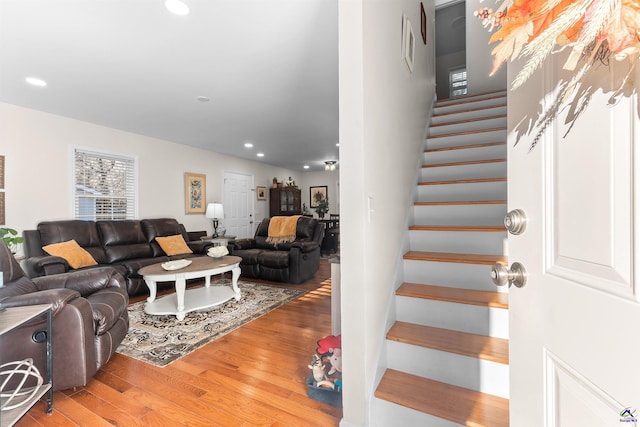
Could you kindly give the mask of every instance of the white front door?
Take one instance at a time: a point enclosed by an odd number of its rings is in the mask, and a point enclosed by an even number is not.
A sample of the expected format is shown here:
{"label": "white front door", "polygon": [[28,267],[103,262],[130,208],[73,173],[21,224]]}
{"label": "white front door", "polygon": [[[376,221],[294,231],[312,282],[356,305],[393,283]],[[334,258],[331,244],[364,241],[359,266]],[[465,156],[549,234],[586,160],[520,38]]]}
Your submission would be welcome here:
{"label": "white front door", "polygon": [[229,172],[224,171],[224,205],[225,215],[224,224],[226,228],[226,234],[236,236],[237,239],[253,237],[253,176],[244,174]]}
{"label": "white front door", "polygon": [[[508,108],[509,134],[508,174],[509,190],[509,210],[523,209],[528,217],[527,228],[523,235],[509,235],[509,263],[519,262],[527,269],[528,279],[523,288],[510,287],[510,417],[512,427],[635,426],[632,415],[640,420],[640,280],[640,246],[636,245],[640,236],[640,181],[640,126],[638,98],[639,70],[635,74],[635,91],[629,91],[614,107],[606,104],[612,92],[604,93],[594,85],[583,97],[593,96],[567,136],[566,116],[577,110],[567,108],[549,128],[535,148],[528,150],[535,132],[527,132],[548,103],[559,79],[568,80],[570,74],[561,68],[565,58],[551,58],[526,85],[509,93]],[[599,85],[618,80],[628,71],[625,63],[612,70],[600,65],[597,81]],[[510,82],[521,65],[509,67]]]}

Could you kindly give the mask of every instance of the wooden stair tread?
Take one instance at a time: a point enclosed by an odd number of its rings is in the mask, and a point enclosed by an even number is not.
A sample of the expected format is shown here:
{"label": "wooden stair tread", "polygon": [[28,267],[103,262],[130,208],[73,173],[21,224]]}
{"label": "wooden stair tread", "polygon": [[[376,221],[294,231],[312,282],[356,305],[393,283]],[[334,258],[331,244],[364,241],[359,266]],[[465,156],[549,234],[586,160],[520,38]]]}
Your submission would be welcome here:
{"label": "wooden stair tread", "polygon": [[418,231],[458,231],[465,232],[463,231],[476,232],[506,232],[506,227],[503,225],[488,226],[484,225],[480,226],[460,225],[412,225],[414,226],[409,226],[409,230]]}
{"label": "wooden stair tread", "polygon": [[491,159],[477,160],[454,162],[428,164],[421,166],[424,168],[449,167],[452,166],[460,166],[481,164],[500,163],[506,162],[508,160],[505,158],[498,158],[496,159]]}
{"label": "wooden stair tread", "polygon": [[454,184],[477,183],[503,182],[508,179],[505,177],[498,177],[494,178],[482,178],[468,179],[456,180],[434,181],[426,181],[420,182],[417,184],[422,186],[429,185],[445,185]]}
{"label": "wooden stair tread", "polygon": [[482,205],[503,204],[507,204],[507,200],[479,200],[475,201],[420,201],[414,202],[414,206],[438,206],[461,205]]}
{"label": "wooden stair tread", "polygon": [[[481,107],[475,108],[471,108],[463,110],[451,111],[433,114],[432,118],[438,118],[443,117],[449,115],[462,114],[497,108],[503,108],[508,105],[504,102],[503,104],[499,104]],[[434,126],[436,125],[431,125]]]}
{"label": "wooden stair tread", "polygon": [[477,130],[464,131],[445,134],[440,135],[430,136],[426,139],[431,140],[441,138],[451,137],[455,136],[470,135],[485,133],[490,132],[502,131],[506,131],[508,129],[505,127],[499,127],[497,128],[493,128]]}
{"label": "wooden stair tread", "polygon": [[455,125],[469,123],[478,122],[482,121],[502,118],[506,118],[506,115],[502,114],[503,115],[497,115],[481,117],[446,122],[435,124],[431,124],[429,128],[438,128],[436,127]]}
{"label": "wooden stair tread", "polygon": [[396,291],[396,295],[414,298],[418,298],[480,306],[504,309],[508,309],[508,293],[493,292],[441,286],[425,284],[407,283],[403,283]]}
{"label": "wooden stair tread", "polygon": [[465,144],[456,146],[436,148],[430,149],[425,149],[424,152],[429,153],[443,151],[466,149],[482,148],[500,145],[506,145],[506,141],[497,141],[493,142],[473,144]]}
{"label": "wooden stair tread", "polygon": [[393,369],[387,369],[375,392],[375,397],[442,418],[465,426],[486,427],[509,427],[509,401],[506,399],[401,372]]}
{"label": "wooden stair tread", "polygon": [[502,90],[494,91],[471,94],[453,97],[440,100],[436,101],[435,108],[440,107],[463,104],[471,102],[483,101],[488,100],[499,98],[503,98],[507,96],[506,91]]}
{"label": "wooden stair tread", "polygon": [[396,321],[385,337],[390,340],[437,350],[504,364],[508,364],[508,340],[501,338],[492,337],[445,329],[405,322]]}
{"label": "wooden stair tread", "polygon": [[409,251],[404,254],[403,258],[407,260],[430,261],[440,262],[459,263],[469,264],[492,265],[496,263],[507,264],[507,257],[502,255],[469,254],[459,253],[436,252],[422,251]]}

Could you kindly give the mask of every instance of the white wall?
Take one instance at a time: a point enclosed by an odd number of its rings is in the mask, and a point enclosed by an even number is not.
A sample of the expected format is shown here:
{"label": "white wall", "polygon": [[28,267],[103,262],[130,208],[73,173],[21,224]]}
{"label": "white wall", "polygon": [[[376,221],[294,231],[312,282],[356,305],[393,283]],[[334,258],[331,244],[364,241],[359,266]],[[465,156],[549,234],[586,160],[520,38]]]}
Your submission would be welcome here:
{"label": "white wall", "polygon": [[[202,214],[185,214],[184,183],[184,172],[207,174],[206,201],[223,201],[223,171],[254,174],[255,185],[271,186],[273,176],[282,180],[291,177],[298,182],[302,181],[302,173],[160,140],[3,103],[0,103],[0,154],[5,156],[6,225],[20,231],[33,228],[42,220],[72,219],[72,182],[71,171],[72,147],[79,146],[138,157],[139,175],[138,189],[139,199],[138,218],[172,217],[185,224],[187,230],[211,230],[213,223]],[[268,217],[268,202],[255,201],[255,218]]]}
{"label": "white wall", "polygon": [[488,42],[491,35],[486,28],[482,27],[481,20],[473,16],[473,12],[481,7],[495,7],[494,5],[481,2],[481,0],[466,0],[466,57],[468,84],[468,93],[472,94],[500,90],[506,88],[506,66],[504,66],[493,76],[489,75],[492,69],[493,59],[491,52],[496,44],[489,45]]}
{"label": "white wall", "polygon": [[[407,216],[416,179],[424,133],[435,91],[435,43],[423,45],[420,32],[420,2],[404,0],[339,0],[340,105],[341,263],[343,369],[344,390],[343,394],[344,416],[341,425],[366,425],[373,422],[370,418],[372,399],[393,291],[400,279],[397,275],[399,260],[403,252]],[[414,73],[409,72],[403,61],[401,51],[402,16],[405,12],[410,19],[416,36]],[[433,0],[423,2],[427,13],[428,40],[434,40]]]}

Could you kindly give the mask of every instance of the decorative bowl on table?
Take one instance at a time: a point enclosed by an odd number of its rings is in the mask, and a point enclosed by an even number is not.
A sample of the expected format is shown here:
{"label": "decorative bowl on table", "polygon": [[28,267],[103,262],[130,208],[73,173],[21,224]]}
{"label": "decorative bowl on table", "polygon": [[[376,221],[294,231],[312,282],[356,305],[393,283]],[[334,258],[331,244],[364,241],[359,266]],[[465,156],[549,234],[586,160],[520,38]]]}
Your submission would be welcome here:
{"label": "decorative bowl on table", "polygon": [[191,264],[193,262],[190,260],[186,259],[183,259],[179,260],[175,260],[166,262],[161,264],[162,268],[169,271],[176,270],[183,268]]}
{"label": "decorative bowl on table", "polygon": [[228,255],[229,252],[226,246],[216,246],[209,248],[207,251],[207,255],[215,259],[221,259],[223,256]]}

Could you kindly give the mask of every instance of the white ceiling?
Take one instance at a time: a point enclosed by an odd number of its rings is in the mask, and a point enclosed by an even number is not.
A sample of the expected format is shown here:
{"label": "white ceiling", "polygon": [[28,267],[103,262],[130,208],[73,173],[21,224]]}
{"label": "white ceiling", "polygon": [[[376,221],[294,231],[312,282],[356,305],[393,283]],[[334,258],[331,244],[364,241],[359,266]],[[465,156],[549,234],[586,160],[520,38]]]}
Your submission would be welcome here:
{"label": "white ceiling", "polygon": [[[306,163],[314,170],[323,169],[324,161],[338,159],[338,53],[337,0],[185,0],[192,12],[186,16],[175,16],[164,9],[164,0],[0,0],[0,101],[48,112],[127,131],[301,171]],[[23,80],[28,76],[38,77],[47,81],[45,88],[31,87]],[[254,149],[244,149],[244,142],[253,142]],[[210,98],[209,102],[197,101],[198,95]],[[255,156],[258,152],[266,154],[261,160]]]}

